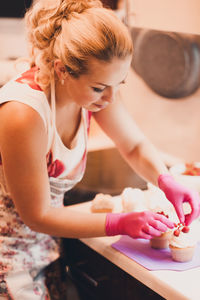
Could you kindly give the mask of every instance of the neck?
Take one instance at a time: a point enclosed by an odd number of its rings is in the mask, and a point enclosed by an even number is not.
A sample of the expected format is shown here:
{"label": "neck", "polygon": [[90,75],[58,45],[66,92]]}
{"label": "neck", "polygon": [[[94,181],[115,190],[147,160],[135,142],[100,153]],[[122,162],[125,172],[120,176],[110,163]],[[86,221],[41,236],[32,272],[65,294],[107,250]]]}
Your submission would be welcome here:
{"label": "neck", "polygon": [[56,103],[57,107],[61,107],[60,108],[67,106],[74,106],[75,104],[73,100],[72,100],[67,92],[66,86],[64,86],[59,82],[61,81],[56,81],[55,84]]}
{"label": "neck", "polygon": [[[67,94],[66,92],[66,88],[63,87],[59,81],[56,81],[55,84],[55,91],[56,109],[56,114],[59,115],[67,111],[75,114],[81,111],[81,107],[76,104]],[[50,106],[51,106],[51,87],[50,87],[44,91],[45,94]]]}

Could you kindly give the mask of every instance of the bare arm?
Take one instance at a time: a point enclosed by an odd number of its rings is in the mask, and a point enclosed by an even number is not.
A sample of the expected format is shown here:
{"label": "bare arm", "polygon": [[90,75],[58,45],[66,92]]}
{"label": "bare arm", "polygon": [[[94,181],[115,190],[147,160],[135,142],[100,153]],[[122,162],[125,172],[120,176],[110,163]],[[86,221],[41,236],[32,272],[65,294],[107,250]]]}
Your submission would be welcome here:
{"label": "bare arm", "polygon": [[118,96],[117,99],[104,110],[94,114],[95,119],[104,131],[114,142],[119,151],[123,157],[134,170],[142,177],[147,181],[149,181],[155,185],[157,185],[157,181],[159,174],[164,173],[168,173],[167,169],[160,157],[159,153],[156,149],[138,128],[133,119],[124,106]]}
{"label": "bare arm", "polygon": [[14,202],[17,210],[24,223],[29,226],[32,230],[45,233],[56,236],[65,237],[72,237],[77,238],[82,237],[105,236],[105,214],[92,214],[73,212],[66,207],[58,208],[51,207],[50,202],[50,190],[48,177],[46,160],[47,142],[47,134],[42,120],[38,114],[31,108],[23,104],[15,102],[11,102],[5,104],[0,107],[0,117],[1,121],[0,128],[0,151],[2,158],[4,171],[8,188]]}

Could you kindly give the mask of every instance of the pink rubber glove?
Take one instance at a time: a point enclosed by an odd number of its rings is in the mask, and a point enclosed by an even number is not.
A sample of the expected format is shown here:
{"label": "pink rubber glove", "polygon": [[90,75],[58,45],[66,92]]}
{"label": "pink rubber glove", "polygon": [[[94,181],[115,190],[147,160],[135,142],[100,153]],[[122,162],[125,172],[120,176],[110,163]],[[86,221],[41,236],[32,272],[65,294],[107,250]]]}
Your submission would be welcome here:
{"label": "pink rubber glove", "polygon": [[160,236],[161,232],[165,232],[169,228],[174,228],[174,223],[172,222],[166,217],[160,214],[155,213],[150,211],[145,211],[141,212],[121,213],[108,213],[106,217],[106,222],[105,231],[108,236],[119,235],[128,235],[133,238],[137,238],[150,239],[154,236]]}
{"label": "pink rubber glove", "polygon": [[[189,189],[176,182],[172,176],[168,174],[161,174],[158,178],[158,183],[159,187],[165,194],[167,198],[173,205],[176,211],[177,215],[180,220],[181,223],[186,223],[184,224],[189,225],[194,219],[198,217],[199,213],[200,199],[199,194],[195,191]],[[190,204],[191,208],[191,213],[184,216],[183,205],[184,202],[188,202]]]}

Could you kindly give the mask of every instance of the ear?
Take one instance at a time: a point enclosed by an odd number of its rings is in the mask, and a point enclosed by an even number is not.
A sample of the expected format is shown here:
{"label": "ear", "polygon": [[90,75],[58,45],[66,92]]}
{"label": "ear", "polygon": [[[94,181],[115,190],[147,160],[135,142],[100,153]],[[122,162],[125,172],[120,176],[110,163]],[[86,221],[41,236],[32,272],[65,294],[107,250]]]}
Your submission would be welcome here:
{"label": "ear", "polygon": [[68,73],[64,65],[61,61],[62,60],[56,59],[54,62],[54,69],[56,73],[58,78],[60,81],[65,80],[68,74]]}

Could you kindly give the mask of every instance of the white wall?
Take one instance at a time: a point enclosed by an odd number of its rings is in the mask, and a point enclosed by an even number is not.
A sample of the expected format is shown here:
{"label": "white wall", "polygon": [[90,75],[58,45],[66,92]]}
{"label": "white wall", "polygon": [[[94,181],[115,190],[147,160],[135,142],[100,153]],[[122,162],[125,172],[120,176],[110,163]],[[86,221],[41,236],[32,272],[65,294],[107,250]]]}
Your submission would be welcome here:
{"label": "white wall", "polygon": [[200,0],[128,0],[130,11],[130,20],[131,24],[137,27],[142,27],[152,29],[181,32],[185,33],[200,34]]}

